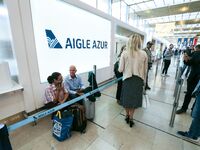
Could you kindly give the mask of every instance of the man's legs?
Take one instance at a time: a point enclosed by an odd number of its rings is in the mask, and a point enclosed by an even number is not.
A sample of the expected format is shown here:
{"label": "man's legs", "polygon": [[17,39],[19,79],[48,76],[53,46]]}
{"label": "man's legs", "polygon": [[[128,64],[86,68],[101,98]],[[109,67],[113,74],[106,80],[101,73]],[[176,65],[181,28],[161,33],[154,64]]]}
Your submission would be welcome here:
{"label": "man's legs", "polygon": [[161,73],[166,75],[171,61],[169,60],[164,60],[164,67],[162,71],[163,72]]}
{"label": "man's legs", "polygon": [[200,122],[200,118],[194,118],[190,126],[189,131],[178,131],[177,134],[178,134],[189,140],[196,142],[198,142],[198,138],[200,137],[200,125],[199,127]]}
{"label": "man's legs", "polygon": [[184,98],[184,102],[183,103],[182,108],[176,111],[176,114],[180,114],[186,112],[187,110],[192,97],[192,93],[194,90],[198,82],[198,80],[197,82],[194,78],[194,80],[187,80],[187,90],[186,94]]}
{"label": "man's legs", "polygon": [[148,75],[150,68],[149,66],[147,72],[146,81],[145,90],[148,90],[146,89],[150,90],[151,89],[148,84]]}
{"label": "man's legs", "polygon": [[200,137],[200,118],[193,118],[191,125],[189,129],[188,133],[192,138],[196,138]]}
{"label": "man's legs", "polygon": [[163,75],[166,69],[166,60],[162,61],[164,62],[164,66],[162,72]]}
{"label": "man's legs", "polygon": [[121,104],[120,98],[121,98],[122,84],[122,80],[119,80],[117,86],[116,98],[118,103]]}
{"label": "man's legs", "polygon": [[166,60],[166,64],[165,68],[166,66],[165,71],[165,75],[166,75],[171,62],[170,60]]}

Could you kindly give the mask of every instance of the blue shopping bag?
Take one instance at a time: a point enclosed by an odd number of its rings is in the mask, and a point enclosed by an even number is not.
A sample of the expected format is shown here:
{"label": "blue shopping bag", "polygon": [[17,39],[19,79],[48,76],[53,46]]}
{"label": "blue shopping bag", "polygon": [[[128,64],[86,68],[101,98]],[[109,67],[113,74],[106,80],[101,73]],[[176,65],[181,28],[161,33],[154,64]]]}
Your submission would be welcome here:
{"label": "blue shopping bag", "polygon": [[71,131],[73,120],[73,116],[71,112],[67,111],[62,112],[62,115],[60,111],[58,111],[56,115],[53,118],[53,128],[52,133],[53,131],[53,137],[54,137],[59,141],[63,141],[68,138],[71,137]]}

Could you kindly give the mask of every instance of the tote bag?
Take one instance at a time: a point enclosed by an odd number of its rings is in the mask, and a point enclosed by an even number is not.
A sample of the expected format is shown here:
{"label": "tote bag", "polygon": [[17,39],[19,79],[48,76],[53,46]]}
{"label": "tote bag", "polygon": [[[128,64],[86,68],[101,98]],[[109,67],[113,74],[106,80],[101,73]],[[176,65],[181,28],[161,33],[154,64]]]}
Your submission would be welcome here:
{"label": "tote bag", "polygon": [[53,137],[57,139],[59,141],[63,141],[68,138],[71,137],[71,131],[73,120],[73,116],[71,112],[67,111],[62,112],[62,115],[60,111],[58,111],[56,115],[53,118],[53,128],[52,133],[53,131]]}

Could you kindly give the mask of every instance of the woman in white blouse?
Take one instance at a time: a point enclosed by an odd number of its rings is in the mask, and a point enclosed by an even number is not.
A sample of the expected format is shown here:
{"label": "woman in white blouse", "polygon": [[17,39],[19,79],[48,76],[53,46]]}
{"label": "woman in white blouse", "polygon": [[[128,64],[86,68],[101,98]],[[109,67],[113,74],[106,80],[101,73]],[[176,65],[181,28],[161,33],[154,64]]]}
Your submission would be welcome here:
{"label": "woman in white blouse", "polygon": [[122,98],[122,104],[126,111],[126,117],[125,119],[127,123],[128,124],[129,124],[131,128],[134,124],[133,120],[133,116],[135,109],[142,106],[142,98],[143,88],[147,73],[148,58],[146,52],[142,50],[141,49],[142,43],[141,36],[137,34],[132,34],[134,35],[131,35],[127,44],[127,50],[123,51],[123,52],[120,59],[119,68],[119,72],[123,72],[123,82],[121,100]]}

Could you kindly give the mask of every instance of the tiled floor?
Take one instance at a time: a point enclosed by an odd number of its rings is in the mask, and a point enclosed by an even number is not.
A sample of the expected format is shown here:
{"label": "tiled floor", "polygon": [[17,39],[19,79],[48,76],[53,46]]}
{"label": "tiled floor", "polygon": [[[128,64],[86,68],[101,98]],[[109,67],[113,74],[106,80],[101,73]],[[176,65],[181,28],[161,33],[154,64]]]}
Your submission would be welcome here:
{"label": "tiled floor", "polygon": [[[96,102],[96,115],[93,123],[88,121],[87,131],[84,135],[77,132],[72,132],[72,137],[63,142],[59,142],[54,139],[51,134],[52,123],[49,116],[39,120],[37,126],[27,125],[16,130],[10,134],[10,139],[14,150],[85,150],[132,150],[174,150],[200,150],[200,143],[195,144],[185,141],[175,134],[177,130],[187,130],[191,122],[190,111],[186,114],[180,115],[176,115],[174,126],[173,128],[169,127],[169,123],[174,100],[173,95],[175,80],[174,81],[176,63],[174,60],[169,69],[169,73],[170,77],[160,77],[161,67],[158,67],[158,73],[155,77],[155,64],[150,72],[149,83],[152,89],[148,93],[150,100],[150,106],[147,108],[141,108],[137,109],[134,115],[135,123],[134,127],[130,128],[124,121],[124,109],[116,103],[115,97],[116,85],[114,85],[102,91],[102,95]],[[179,107],[181,106],[184,95],[183,91],[185,90],[185,83],[181,92]]]}

